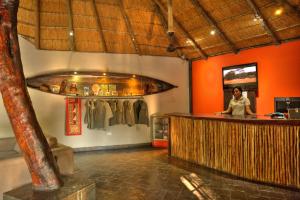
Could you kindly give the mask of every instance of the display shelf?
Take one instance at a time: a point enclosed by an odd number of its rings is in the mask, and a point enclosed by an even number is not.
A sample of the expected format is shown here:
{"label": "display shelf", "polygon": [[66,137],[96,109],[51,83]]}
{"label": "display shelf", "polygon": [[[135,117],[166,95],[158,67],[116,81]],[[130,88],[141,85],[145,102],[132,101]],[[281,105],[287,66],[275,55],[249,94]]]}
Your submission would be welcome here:
{"label": "display shelf", "polygon": [[165,148],[168,146],[169,130],[169,117],[163,114],[154,114],[152,115],[151,116],[151,127],[152,143],[153,147],[161,147]]}

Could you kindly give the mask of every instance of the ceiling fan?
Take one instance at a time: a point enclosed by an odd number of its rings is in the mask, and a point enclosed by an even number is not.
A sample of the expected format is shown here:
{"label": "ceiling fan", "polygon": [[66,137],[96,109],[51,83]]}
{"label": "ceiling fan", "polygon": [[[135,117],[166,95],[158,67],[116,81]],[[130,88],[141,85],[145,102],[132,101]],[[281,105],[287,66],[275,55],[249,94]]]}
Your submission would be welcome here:
{"label": "ceiling fan", "polygon": [[170,42],[167,48],[166,47],[167,52],[173,52],[177,50],[178,49],[187,48],[190,46],[179,46],[179,45],[176,38],[174,30],[173,21],[173,13],[172,0],[168,0],[168,18],[168,28],[167,32],[169,39]]}

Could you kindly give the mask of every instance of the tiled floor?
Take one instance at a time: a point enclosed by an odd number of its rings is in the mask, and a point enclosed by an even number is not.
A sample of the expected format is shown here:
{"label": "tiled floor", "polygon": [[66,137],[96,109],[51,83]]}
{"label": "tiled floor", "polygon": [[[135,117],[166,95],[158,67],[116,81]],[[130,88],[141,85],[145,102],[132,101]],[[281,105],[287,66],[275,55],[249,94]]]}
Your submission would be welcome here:
{"label": "tiled floor", "polygon": [[147,148],[149,149],[118,150],[110,151],[103,151],[84,153],[77,153],[75,157],[77,168],[77,174],[87,177],[96,181],[97,187],[97,199],[106,200],[174,200],[205,199],[212,200],[216,199],[225,200],[243,199],[252,200],[300,200],[300,192],[262,185],[240,180],[233,179],[228,176],[175,159],[168,158],[166,150],[159,150]]}

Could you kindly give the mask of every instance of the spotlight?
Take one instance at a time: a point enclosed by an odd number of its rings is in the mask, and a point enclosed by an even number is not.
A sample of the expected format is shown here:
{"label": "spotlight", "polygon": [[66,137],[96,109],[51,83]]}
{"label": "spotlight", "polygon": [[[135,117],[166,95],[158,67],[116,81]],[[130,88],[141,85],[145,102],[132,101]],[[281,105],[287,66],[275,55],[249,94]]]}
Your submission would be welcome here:
{"label": "spotlight", "polygon": [[274,14],[277,16],[281,15],[283,12],[283,8],[279,8],[275,10]]}

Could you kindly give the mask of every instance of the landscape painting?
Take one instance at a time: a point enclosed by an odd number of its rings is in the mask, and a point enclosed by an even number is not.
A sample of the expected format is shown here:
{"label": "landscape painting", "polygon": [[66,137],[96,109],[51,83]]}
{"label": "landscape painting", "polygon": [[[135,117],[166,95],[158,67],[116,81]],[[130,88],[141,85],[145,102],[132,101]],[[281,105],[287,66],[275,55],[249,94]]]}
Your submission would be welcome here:
{"label": "landscape painting", "polygon": [[253,86],[253,87],[257,86],[257,68],[256,64],[250,65],[252,64],[248,64],[246,65],[242,65],[229,67],[223,68],[223,84],[224,88],[226,88],[236,86]]}

